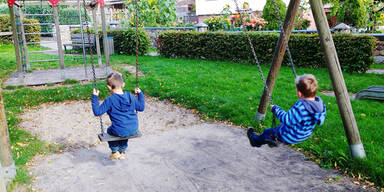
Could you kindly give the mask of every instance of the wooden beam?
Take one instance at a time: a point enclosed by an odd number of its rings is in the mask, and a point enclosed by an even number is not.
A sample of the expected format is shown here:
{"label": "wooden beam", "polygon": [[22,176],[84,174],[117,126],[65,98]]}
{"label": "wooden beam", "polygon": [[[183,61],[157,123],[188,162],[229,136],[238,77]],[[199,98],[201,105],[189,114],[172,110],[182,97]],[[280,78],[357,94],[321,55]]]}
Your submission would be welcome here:
{"label": "wooden beam", "polygon": [[102,62],[100,46],[99,36],[98,29],[96,13],[96,7],[94,8],[92,8],[93,23],[94,27],[94,32],[95,30],[94,36],[95,34],[96,47],[98,62],[98,64],[101,68],[102,64]]}
{"label": "wooden beam", "polygon": [[27,44],[27,40],[26,40],[24,27],[23,22],[23,13],[20,7],[19,17],[20,27],[22,39],[22,41],[24,52],[24,58],[26,66],[26,70],[29,71],[31,68],[29,60],[29,56]]}
{"label": "wooden beam", "polygon": [[2,90],[0,87],[0,162],[4,172],[5,170],[5,180],[12,180],[16,174],[16,170],[14,162],[12,156],[11,146],[9,136],[7,122],[5,113],[3,100],[2,95]]}
{"label": "wooden beam", "polygon": [[363,145],[361,141],[358,129],[352,108],[347,90],[342,73],[338,57],[331,33],[330,32],[328,23],[324,8],[321,0],[310,0],[311,9],[314,17],[321,44],[324,52],[329,74],[331,78],[333,87],[341,116],[346,134],[348,141],[351,154],[353,158],[365,158],[366,156]]}
{"label": "wooden beam", "polygon": [[[268,74],[267,81],[267,85],[271,95],[273,91],[276,80],[286,51],[287,42],[289,41],[290,36],[299,7],[300,3],[300,0],[291,0],[289,4],[284,22],[284,33],[281,33],[277,44],[275,50],[270,70]],[[257,113],[255,117],[255,120],[259,121],[265,118],[266,111],[268,107],[269,99],[267,90],[264,90],[262,97],[261,97]]]}
{"label": "wooden beam", "polygon": [[13,39],[15,52],[17,65],[17,70],[20,74],[22,72],[21,55],[20,56],[19,41],[17,31],[15,16],[14,11],[14,7],[9,7],[10,16],[10,20],[12,28],[12,37]]}
{"label": "wooden beam", "polygon": [[105,58],[106,66],[106,73],[109,74],[110,72],[110,65],[109,56],[109,52],[108,47],[109,49],[108,39],[106,23],[106,20],[104,6],[102,6],[100,7],[101,17],[102,24],[103,38],[103,45]]}
{"label": "wooden beam", "polygon": [[57,7],[52,6],[53,12],[54,20],[56,32],[56,38],[58,50],[60,62],[60,67],[62,70],[62,79],[65,79],[65,73],[64,71],[65,67],[64,60],[63,49],[61,36],[58,16],[58,12]]}

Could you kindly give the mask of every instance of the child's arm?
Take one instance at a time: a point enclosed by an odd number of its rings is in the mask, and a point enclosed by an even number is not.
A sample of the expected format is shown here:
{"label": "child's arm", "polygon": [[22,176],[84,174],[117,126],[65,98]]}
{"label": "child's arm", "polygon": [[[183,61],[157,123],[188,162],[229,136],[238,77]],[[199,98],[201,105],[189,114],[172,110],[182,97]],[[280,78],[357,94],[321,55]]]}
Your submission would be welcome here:
{"label": "child's arm", "polygon": [[296,124],[300,123],[301,119],[299,109],[298,103],[295,103],[295,105],[291,107],[291,109],[287,112],[286,112],[280,107],[276,105],[275,104],[272,108],[272,111],[280,121],[284,124],[288,126],[293,126]]}
{"label": "child's arm", "polygon": [[144,95],[141,91],[140,88],[135,88],[135,93],[138,94],[138,99],[135,99],[135,110],[140,111],[144,111],[145,107],[145,102]]}
{"label": "child's arm", "polygon": [[100,106],[99,103],[98,97],[99,91],[95,89],[94,89],[92,97],[92,109],[95,116],[100,116],[106,112],[110,107],[110,104],[108,99],[106,99]]}

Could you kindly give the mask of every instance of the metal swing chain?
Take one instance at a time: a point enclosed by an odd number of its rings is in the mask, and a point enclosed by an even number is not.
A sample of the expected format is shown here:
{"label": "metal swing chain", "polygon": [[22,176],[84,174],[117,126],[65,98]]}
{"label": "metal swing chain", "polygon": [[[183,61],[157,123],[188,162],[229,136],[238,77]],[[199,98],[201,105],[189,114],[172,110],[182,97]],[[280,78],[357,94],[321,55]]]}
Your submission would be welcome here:
{"label": "metal swing chain", "polygon": [[[268,87],[262,71],[260,64],[255,51],[254,48],[253,44],[250,38],[250,36],[246,27],[244,24],[243,17],[243,15],[238,6],[237,0],[234,0],[236,7],[236,8],[240,15],[240,20],[241,18],[242,25],[246,34],[248,41],[249,44],[254,58],[256,63],[262,80],[264,84],[264,88],[267,93],[269,99],[271,104],[273,105],[273,100],[270,91]],[[273,116],[272,123],[272,127],[275,127],[276,123],[276,118],[274,114]]]}
{"label": "metal swing chain", "polygon": [[[93,57],[93,53],[91,43],[91,39],[89,25],[87,13],[86,4],[85,0],[83,0],[83,5],[85,14],[84,14],[86,25],[87,23],[86,27],[88,39],[89,49],[90,55],[91,65],[93,76],[93,84],[95,89],[97,89],[97,85],[96,76],[95,67]],[[104,130],[102,118],[103,117],[99,116],[100,126],[101,133],[104,134]]]}
{"label": "metal swing chain", "polygon": [[135,33],[136,39],[136,59],[135,68],[136,72],[135,77],[136,75],[136,88],[139,87],[138,74],[138,48],[139,44],[138,39],[138,0],[135,0],[135,4],[136,8],[135,13],[135,25],[136,29]]}
{"label": "metal swing chain", "polygon": [[273,0],[275,11],[277,17],[279,22],[280,29],[282,36],[283,39],[285,44],[286,44],[286,48],[288,56],[290,61],[290,65],[295,78],[297,77],[293,61],[292,57],[286,37],[283,25],[278,9],[277,5],[276,0]]}

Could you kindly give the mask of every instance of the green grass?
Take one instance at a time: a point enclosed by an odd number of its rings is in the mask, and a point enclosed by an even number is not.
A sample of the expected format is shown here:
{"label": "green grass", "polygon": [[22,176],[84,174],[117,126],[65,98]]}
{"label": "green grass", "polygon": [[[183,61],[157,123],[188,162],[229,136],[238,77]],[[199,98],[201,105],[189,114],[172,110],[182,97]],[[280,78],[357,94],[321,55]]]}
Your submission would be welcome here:
{"label": "green grass", "polygon": [[370,67],[370,69],[384,69],[384,64],[372,64]]}
{"label": "green grass", "polygon": [[[145,93],[163,99],[169,99],[186,107],[198,110],[202,117],[209,117],[210,119],[231,121],[238,125],[258,127],[258,132],[269,126],[272,118],[269,111],[263,126],[259,126],[253,119],[263,90],[263,86],[256,66],[242,63],[220,62],[185,59],[169,59],[161,57],[141,56],[139,60],[140,70],[144,71],[145,77],[140,78],[140,86]],[[381,120],[384,115],[384,107],[383,103],[372,101],[351,101],[360,133],[367,155],[366,159],[354,162],[350,156],[347,142],[335,98],[317,94],[325,101],[327,108],[327,118],[323,126],[316,127],[312,138],[293,147],[304,152],[310,158],[320,163],[324,168],[335,167],[356,175],[360,174],[372,181],[378,186],[384,187],[384,121]],[[20,120],[16,117],[26,108],[48,102],[59,102],[67,100],[85,100],[90,99],[92,84],[82,85],[75,85],[68,87],[60,87],[42,90],[33,90],[29,88],[25,88],[3,93],[4,101],[10,132],[12,146],[17,147],[18,142],[24,143],[28,138],[28,142],[35,143],[28,146],[23,157],[13,154],[18,167],[18,182],[28,182],[28,176],[23,172],[25,163],[36,153],[43,153],[50,150],[43,143],[17,127]],[[279,105],[286,110],[297,101],[293,76],[290,67],[282,67],[273,94],[274,103]],[[349,92],[354,93],[371,85],[384,85],[382,76],[374,74],[343,74]],[[12,46],[0,46],[0,58],[1,66],[0,77],[5,80],[16,68]],[[298,68],[297,74],[313,73],[319,81],[319,91],[332,90],[332,84],[326,69],[306,69]],[[112,55],[111,64],[115,66],[126,64],[133,65],[135,61],[135,56],[128,56]],[[127,90],[132,90],[135,85],[135,77],[129,76],[126,80]],[[98,86],[101,91],[100,98],[106,97],[108,93],[104,82],[99,82]],[[82,62],[71,61],[69,66],[81,66]],[[263,64],[262,68],[266,77],[269,66]],[[40,68],[51,68],[59,65],[45,64]],[[124,71],[124,76],[127,77],[128,73]],[[3,55],[3,51],[9,53]]]}

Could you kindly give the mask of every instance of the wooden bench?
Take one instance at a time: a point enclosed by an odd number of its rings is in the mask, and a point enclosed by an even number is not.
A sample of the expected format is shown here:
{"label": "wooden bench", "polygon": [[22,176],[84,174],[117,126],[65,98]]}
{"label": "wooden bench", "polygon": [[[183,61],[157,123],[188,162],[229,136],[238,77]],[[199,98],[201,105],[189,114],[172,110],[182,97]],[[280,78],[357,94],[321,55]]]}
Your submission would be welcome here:
{"label": "wooden bench", "polygon": [[[65,51],[67,50],[67,46],[78,47],[82,47],[82,35],[80,34],[73,34],[71,35],[72,43],[64,44],[63,44]],[[96,43],[95,36],[96,35],[92,34],[90,35],[91,43],[89,43],[88,39],[88,35],[86,34],[84,34],[84,47],[89,48],[91,46],[93,48],[94,48]]]}

